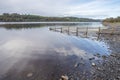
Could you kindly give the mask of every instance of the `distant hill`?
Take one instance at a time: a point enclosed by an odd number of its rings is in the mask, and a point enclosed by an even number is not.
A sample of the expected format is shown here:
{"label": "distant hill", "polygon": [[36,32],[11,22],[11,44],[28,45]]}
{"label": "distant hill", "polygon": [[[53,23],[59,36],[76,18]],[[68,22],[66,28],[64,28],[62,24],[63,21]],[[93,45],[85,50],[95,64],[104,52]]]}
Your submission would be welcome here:
{"label": "distant hill", "polygon": [[10,14],[8,13],[2,13],[4,14],[0,15],[0,22],[38,22],[51,21],[62,21],[75,22],[100,22],[100,20],[86,18],[82,18],[72,17],[49,17],[34,15],[25,15],[27,14],[23,15],[15,13]]}
{"label": "distant hill", "polygon": [[104,22],[108,22],[112,23],[116,22],[120,22],[120,16],[116,18],[114,18],[110,17],[112,18],[107,18],[102,21]]}

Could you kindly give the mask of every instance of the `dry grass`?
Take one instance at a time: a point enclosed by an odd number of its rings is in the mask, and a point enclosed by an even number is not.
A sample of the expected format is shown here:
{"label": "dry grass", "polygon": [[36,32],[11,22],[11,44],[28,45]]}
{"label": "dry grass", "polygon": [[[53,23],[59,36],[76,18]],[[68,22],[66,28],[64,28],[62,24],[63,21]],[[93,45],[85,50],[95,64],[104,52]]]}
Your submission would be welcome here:
{"label": "dry grass", "polygon": [[117,27],[115,28],[120,27],[120,23],[113,23],[103,22],[103,25],[111,27]]}

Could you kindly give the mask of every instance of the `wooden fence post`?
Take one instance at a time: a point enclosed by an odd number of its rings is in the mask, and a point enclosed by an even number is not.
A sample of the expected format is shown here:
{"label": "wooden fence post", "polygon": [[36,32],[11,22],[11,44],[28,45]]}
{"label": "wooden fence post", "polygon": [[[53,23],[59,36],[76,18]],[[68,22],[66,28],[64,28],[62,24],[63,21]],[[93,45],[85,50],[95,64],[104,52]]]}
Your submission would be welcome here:
{"label": "wooden fence post", "polygon": [[88,31],[88,27],[86,27],[86,36],[87,38]]}
{"label": "wooden fence post", "polygon": [[49,30],[53,30],[50,28],[49,26]]}
{"label": "wooden fence post", "polygon": [[76,36],[78,36],[78,27],[76,27]]}
{"label": "wooden fence post", "polygon": [[61,29],[61,34],[63,31],[62,30],[62,26]]}
{"label": "wooden fence post", "polygon": [[101,28],[99,26],[99,30],[98,34],[100,34],[101,30],[100,31]]}
{"label": "wooden fence post", "polygon": [[68,34],[68,36],[70,31],[69,30],[70,30],[68,26]]}
{"label": "wooden fence post", "polygon": [[100,36],[99,32],[97,35],[97,42],[99,40]]}
{"label": "wooden fence post", "polygon": [[55,26],[55,30],[56,32],[56,28]]}

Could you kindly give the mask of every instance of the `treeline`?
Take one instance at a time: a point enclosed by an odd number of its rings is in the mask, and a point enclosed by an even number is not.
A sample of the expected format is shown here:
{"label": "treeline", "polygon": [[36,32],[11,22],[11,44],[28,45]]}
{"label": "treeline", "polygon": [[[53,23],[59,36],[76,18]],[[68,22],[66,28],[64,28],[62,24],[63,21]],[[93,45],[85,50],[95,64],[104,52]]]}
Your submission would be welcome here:
{"label": "treeline", "polygon": [[116,22],[120,22],[120,17],[114,18],[110,17],[112,18],[107,18],[104,20],[102,21],[105,22],[109,22],[113,23]]}
{"label": "treeline", "polygon": [[37,21],[35,22],[44,21],[67,21],[80,22],[98,22],[101,20],[96,20],[87,18],[83,18],[71,17],[49,17],[34,15],[28,15],[24,14],[20,15],[22,14],[12,13],[13,14],[6,13],[2,13],[4,14],[0,15],[0,22],[32,22]]}

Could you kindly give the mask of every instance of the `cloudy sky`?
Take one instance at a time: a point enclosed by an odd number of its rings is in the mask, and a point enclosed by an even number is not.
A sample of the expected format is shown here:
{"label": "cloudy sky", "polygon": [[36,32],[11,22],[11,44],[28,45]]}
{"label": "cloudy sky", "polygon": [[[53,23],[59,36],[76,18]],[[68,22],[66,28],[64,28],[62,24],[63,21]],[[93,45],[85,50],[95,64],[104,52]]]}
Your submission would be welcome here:
{"label": "cloudy sky", "polygon": [[115,17],[120,16],[120,0],[0,0],[0,14],[5,13],[13,13],[28,14],[32,14],[46,16],[68,16],[83,17],[94,18],[98,18]]}

